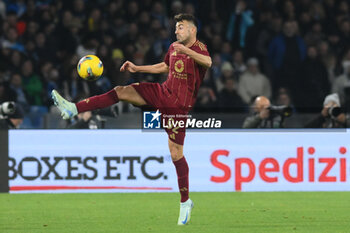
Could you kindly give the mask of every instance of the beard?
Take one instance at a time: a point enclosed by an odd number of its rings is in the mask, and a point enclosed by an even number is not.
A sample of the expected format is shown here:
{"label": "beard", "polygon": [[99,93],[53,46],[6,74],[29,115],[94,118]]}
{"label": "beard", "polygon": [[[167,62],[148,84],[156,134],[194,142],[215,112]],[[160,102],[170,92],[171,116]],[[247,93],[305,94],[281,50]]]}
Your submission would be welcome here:
{"label": "beard", "polygon": [[186,44],[189,40],[190,39],[189,36],[185,38],[182,38],[181,40],[181,38],[177,36],[176,39],[177,37],[177,42],[181,43],[182,44]]}

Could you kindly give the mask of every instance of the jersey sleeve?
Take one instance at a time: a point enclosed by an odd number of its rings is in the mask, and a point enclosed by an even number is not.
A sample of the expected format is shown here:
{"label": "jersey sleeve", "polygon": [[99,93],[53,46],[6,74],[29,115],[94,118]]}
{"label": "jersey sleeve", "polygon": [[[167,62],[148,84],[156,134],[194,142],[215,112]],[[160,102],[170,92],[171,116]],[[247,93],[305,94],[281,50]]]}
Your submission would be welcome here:
{"label": "jersey sleeve", "polygon": [[[194,45],[193,47],[192,45],[192,50],[193,50],[198,53],[206,56],[210,56],[209,51],[208,53],[207,47],[206,45],[199,41],[197,41]],[[197,63],[196,62],[196,66],[198,66],[201,72],[205,72],[207,69],[207,68]]]}
{"label": "jersey sleeve", "polygon": [[197,41],[193,47],[192,48],[194,51],[198,53],[206,56],[210,56],[210,55],[207,49],[207,46],[201,42]]}

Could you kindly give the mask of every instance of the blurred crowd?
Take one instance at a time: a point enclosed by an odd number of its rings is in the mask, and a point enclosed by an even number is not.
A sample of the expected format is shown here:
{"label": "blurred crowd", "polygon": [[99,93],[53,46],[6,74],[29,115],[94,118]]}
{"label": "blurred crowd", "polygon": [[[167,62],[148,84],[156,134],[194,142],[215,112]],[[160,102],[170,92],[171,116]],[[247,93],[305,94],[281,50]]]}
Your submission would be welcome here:
{"label": "blurred crowd", "polygon": [[[52,89],[57,89],[69,100],[76,101],[94,95],[103,93],[118,85],[123,85],[135,82],[163,82],[167,75],[134,74],[118,72],[121,65],[126,59],[138,64],[154,64],[162,61],[170,44],[175,41],[173,15],[180,13],[189,13],[195,15],[199,20],[198,38],[207,45],[213,61],[212,67],[208,71],[198,92],[197,103],[193,111],[247,112],[257,96],[266,96],[274,105],[290,105],[298,112],[318,112],[323,108],[324,98],[331,93],[338,93],[341,106],[350,103],[350,0],[219,0],[166,0],[116,0],[112,1],[104,0],[89,1],[79,0],[66,1],[60,0],[24,1],[0,0],[0,103],[7,101],[15,101],[24,111],[29,127],[38,127],[40,117],[50,111],[52,104],[50,93]],[[88,82],[78,78],[76,66],[80,58],[88,54],[96,54],[104,63],[104,76],[95,82]],[[126,104],[121,111],[131,111]]]}

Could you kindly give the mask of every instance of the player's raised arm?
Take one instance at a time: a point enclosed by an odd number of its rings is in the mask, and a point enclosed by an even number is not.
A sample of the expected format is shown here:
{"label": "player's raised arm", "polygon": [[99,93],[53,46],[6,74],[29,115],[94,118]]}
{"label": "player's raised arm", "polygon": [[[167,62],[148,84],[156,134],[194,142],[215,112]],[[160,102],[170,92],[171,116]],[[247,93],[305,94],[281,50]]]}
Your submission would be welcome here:
{"label": "player's raised arm", "polygon": [[205,55],[198,53],[195,51],[189,48],[178,42],[173,43],[173,45],[176,52],[185,54],[192,58],[195,62],[207,68],[210,68],[212,64],[212,60],[210,56]]}
{"label": "player's raised arm", "polygon": [[152,65],[148,65],[140,66],[136,65],[133,63],[129,61],[127,61],[121,66],[120,70],[121,72],[128,71],[132,73],[138,72],[147,73],[151,73],[155,74],[162,73],[168,73],[169,69],[168,65],[167,64],[163,62]]}

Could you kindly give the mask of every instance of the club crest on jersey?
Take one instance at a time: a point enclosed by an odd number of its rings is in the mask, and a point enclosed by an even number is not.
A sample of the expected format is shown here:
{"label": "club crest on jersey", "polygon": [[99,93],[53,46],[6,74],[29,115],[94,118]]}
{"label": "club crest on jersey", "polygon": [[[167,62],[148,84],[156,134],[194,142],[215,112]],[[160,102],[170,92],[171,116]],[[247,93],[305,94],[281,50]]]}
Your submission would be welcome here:
{"label": "club crest on jersey", "polygon": [[175,62],[175,71],[179,73],[183,72],[184,68],[184,62],[181,60],[179,60]]}

